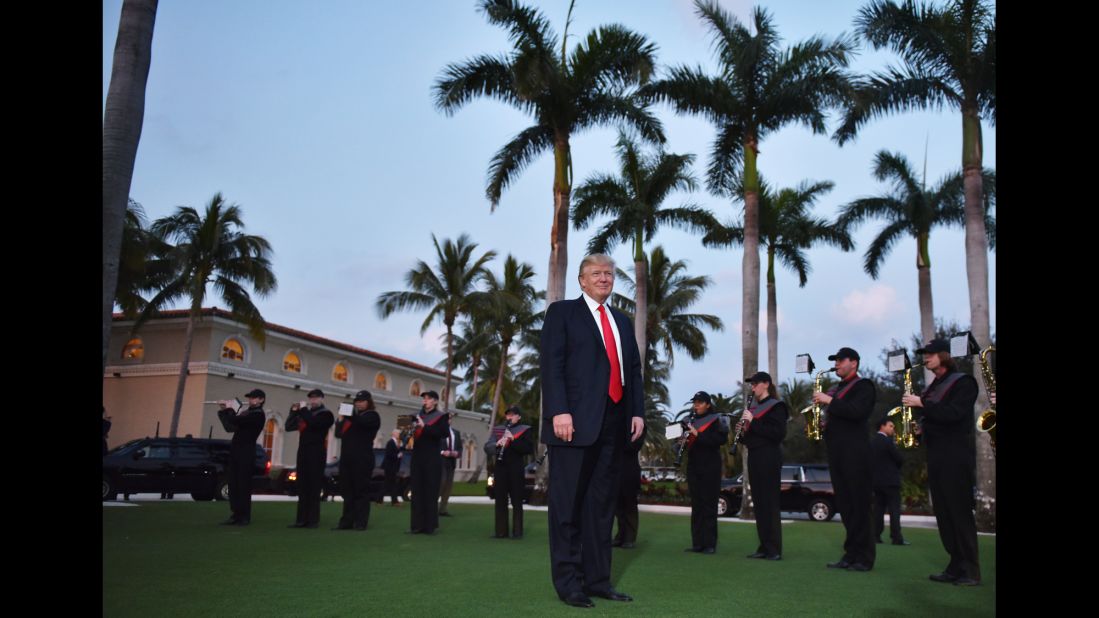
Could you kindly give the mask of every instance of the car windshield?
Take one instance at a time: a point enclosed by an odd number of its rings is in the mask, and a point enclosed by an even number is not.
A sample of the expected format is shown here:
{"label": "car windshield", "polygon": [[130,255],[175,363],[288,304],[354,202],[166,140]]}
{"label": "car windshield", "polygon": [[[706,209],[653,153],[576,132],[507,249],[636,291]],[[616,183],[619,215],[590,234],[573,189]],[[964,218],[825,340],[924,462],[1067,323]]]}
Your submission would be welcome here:
{"label": "car windshield", "polygon": [[136,439],[114,448],[109,451],[107,455],[126,454],[136,451],[144,440]]}

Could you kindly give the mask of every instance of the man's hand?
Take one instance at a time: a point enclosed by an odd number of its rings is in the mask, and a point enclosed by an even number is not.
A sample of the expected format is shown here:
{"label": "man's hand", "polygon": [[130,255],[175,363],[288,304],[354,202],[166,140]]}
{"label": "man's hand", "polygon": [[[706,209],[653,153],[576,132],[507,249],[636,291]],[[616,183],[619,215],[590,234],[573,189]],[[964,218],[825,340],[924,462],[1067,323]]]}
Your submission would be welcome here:
{"label": "man's hand", "polygon": [[909,407],[923,407],[921,397],[914,395],[902,395],[902,401],[903,405]]}
{"label": "man's hand", "polygon": [[818,393],[814,393],[812,397],[813,402],[820,404],[829,405],[833,399],[832,396],[822,392]]}
{"label": "man's hand", "polygon": [[631,426],[631,441],[637,440],[642,434],[644,430],[644,419],[641,417],[632,417]]}
{"label": "man's hand", "polygon": [[559,414],[553,417],[553,425],[554,433],[557,438],[571,443],[573,437],[574,431],[571,414],[565,413]]}

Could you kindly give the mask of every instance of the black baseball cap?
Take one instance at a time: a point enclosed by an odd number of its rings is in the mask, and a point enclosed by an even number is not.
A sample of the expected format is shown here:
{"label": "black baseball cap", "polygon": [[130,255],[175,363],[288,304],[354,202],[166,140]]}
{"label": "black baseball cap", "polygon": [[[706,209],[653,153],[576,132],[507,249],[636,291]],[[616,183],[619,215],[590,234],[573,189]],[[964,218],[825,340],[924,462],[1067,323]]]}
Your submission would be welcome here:
{"label": "black baseball cap", "polygon": [[841,347],[837,353],[832,355],[828,356],[828,360],[833,361],[841,359],[850,359],[860,361],[860,357],[857,351],[848,347]]}
{"label": "black baseball cap", "polygon": [[510,414],[521,415],[521,408],[517,405],[510,405],[505,411],[505,415]]}
{"label": "black baseball cap", "polygon": [[324,398],[324,393],[319,389],[312,389],[307,395],[307,397],[317,397]]}
{"label": "black baseball cap", "polygon": [[751,384],[761,383],[759,382],[773,383],[771,376],[765,372],[759,371],[749,377],[746,381]]}
{"label": "black baseball cap", "polygon": [[432,390],[428,390],[430,391],[425,391],[421,393],[421,397],[430,397],[436,400],[439,400],[439,396],[437,392]]}
{"label": "black baseball cap", "polygon": [[247,398],[255,397],[262,398],[266,398],[265,391],[258,389],[254,389],[243,395]]}
{"label": "black baseball cap", "polygon": [[361,390],[356,393],[354,397],[354,401],[372,401],[372,396],[370,392],[366,390]]}
{"label": "black baseball cap", "polygon": [[950,346],[948,340],[944,338],[938,338],[932,340],[923,347],[916,350],[916,354],[928,354],[946,351],[950,351]]}
{"label": "black baseball cap", "polygon": [[711,395],[704,391],[699,391],[694,394],[691,400],[686,403],[693,403],[699,401],[712,405],[712,400]]}

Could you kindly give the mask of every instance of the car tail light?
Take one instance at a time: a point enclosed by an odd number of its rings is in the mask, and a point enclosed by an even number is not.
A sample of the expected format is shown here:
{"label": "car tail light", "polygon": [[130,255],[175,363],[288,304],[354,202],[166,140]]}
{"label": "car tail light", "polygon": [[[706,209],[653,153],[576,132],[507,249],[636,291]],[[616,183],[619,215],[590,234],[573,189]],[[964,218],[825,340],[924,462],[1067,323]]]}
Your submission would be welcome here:
{"label": "car tail light", "polygon": [[291,471],[288,476],[288,481],[295,481],[297,480],[297,476],[296,471]]}
{"label": "car tail light", "polygon": [[490,487],[494,486],[494,479],[493,475],[489,475],[487,479],[487,486]]}
{"label": "car tail light", "polygon": [[265,469],[264,473],[265,475],[269,475],[272,465],[270,461],[267,461],[265,465]]}

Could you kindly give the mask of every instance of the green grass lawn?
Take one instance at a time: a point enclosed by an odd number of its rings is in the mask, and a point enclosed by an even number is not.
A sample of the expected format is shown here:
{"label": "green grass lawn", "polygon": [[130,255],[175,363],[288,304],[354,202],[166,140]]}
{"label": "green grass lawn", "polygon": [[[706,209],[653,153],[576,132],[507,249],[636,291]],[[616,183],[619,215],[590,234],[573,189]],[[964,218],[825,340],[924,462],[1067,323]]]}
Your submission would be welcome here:
{"label": "green grass lawn", "polygon": [[367,532],[332,532],[343,504],[323,502],[321,529],[286,529],[294,519],[295,502],[254,502],[252,526],[244,528],[215,525],[229,515],[226,503],[144,502],[135,507],[103,507],[103,615],[108,616],[357,616],[369,615],[522,617],[565,615],[717,616],[722,615],[928,616],[995,615],[995,537],[979,537],[984,584],[972,589],[931,582],[926,578],[948,562],[935,529],[905,528],[911,546],[879,545],[875,570],[865,573],[829,570],[823,565],[840,557],[843,534],[841,523],[794,522],[783,525],[785,555],[781,563],[746,559],[757,543],[754,524],[721,522],[717,555],[684,554],[690,542],[688,517],[642,513],[638,548],[613,551],[613,581],[617,588],[635,597],[633,604],[597,599],[594,611],[567,607],[557,599],[550,580],[545,512],[527,512],[525,540],[491,540],[493,511],[490,506],[452,504],[437,536],[407,535],[409,507],[374,506]]}

